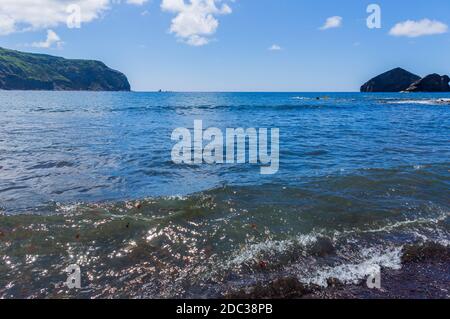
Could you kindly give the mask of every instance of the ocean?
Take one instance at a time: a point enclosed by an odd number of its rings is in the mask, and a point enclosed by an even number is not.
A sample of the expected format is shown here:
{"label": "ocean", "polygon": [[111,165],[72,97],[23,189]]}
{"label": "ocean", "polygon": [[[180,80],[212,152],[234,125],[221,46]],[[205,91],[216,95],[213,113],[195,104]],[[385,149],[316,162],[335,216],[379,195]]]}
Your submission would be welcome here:
{"label": "ocean", "polygon": [[[432,242],[448,247],[450,240],[450,94],[282,93],[114,93],[92,92],[0,92],[0,298],[216,298],[233,291],[285,276],[297,278],[301,283],[326,287],[331,277],[349,285],[360,283],[377,268],[400,270],[403,246]],[[280,161],[278,173],[271,175],[260,175],[260,166],[252,164],[175,164],[171,158],[173,130],[180,127],[192,129],[195,120],[202,120],[205,128],[279,128]],[[77,264],[81,272],[81,289],[69,289],[65,284],[67,266]]]}

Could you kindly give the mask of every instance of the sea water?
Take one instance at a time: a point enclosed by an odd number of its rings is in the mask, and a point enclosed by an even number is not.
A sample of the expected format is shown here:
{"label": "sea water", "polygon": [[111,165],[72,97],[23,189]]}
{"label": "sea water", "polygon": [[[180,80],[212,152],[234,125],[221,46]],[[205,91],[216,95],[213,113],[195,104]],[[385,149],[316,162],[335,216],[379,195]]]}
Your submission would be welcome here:
{"label": "sea water", "polygon": [[[346,283],[356,283],[364,279],[374,267],[400,268],[401,248],[406,244],[433,241],[447,246],[450,240],[450,94],[277,93],[115,93],[89,92],[0,92],[0,297],[177,297],[219,297],[225,292],[282,276],[294,276],[303,282],[326,286],[327,278],[336,278]],[[272,175],[261,175],[259,166],[250,164],[175,164],[171,158],[173,130],[180,127],[192,129],[195,120],[202,120],[204,128],[215,127],[220,129],[246,127],[279,129],[279,171]],[[67,266],[80,265],[82,289],[69,289],[65,284]]]}

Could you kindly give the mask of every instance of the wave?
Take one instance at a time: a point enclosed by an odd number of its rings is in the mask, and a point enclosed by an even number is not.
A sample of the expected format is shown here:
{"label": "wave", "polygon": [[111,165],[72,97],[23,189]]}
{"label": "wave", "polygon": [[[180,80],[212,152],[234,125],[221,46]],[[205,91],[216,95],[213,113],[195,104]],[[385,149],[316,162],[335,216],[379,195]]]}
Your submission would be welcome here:
{"label": "wave", "polygon": [[356,263],[346,263],[333,267],[327,266],[318,269],[311,274],[300,279],[304,283],[317,285],[323,287],[327,287],[331,278],[345,284],[358,284],[361,280],[365,280],[370,276],[380,273],[382,268],[397,270],[401,269],[402,247],[384,248],[375,247],[373,248],[364,249],[359,252],[361,256],[361,260]]}
{"label": "wave", "polygon": [[[0,296],[31,297],[56,297],[59,291],[70,296],[95,298],[122,297],[178,298],[187,297],[219,297],[231,287],[237,289],[278,277],[293,276],[303,283],[326,286],[331,277],[349,285],[361,281],[378,267],[393,269],[401,267],[404,246],[432,242],[448,246],[450,239],[449,219],[450,208],[444,194],[448,193],[448,164],[424,165],[419,171],[413,167],[362,170],[345,176],[336,175],[309,181],[299,185],[273,184],[242,186],[225,186],[189,195],[160,197],[107,203],[51,203],[46,214],[0,215],[0,250],[2,254],[0,272],[8,276],[0,276]],[[80,264],[86,277],[87,288],[77,293],[68,291],[62,287],[54,288],[49,283],[59,282],[64,268],[73,263]],[[27,273],[35,278],[30,288]],[[27,287],[29,294],[23,295],[23,287]]]}
{"label": "wave", "polygon": [[388,104],[407,104],[428,105],[450,105],[450,99],[446,98],[442,98],[440,99],[407,99],[396,100],[394,99],[384,100],[382,101]]}

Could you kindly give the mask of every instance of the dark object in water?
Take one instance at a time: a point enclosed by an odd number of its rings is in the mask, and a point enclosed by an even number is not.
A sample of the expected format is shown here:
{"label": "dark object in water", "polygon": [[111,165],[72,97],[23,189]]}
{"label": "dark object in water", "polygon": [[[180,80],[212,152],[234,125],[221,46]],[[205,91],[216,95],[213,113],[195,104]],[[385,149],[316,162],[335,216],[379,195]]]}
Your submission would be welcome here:
{"label": "dark object in water", "polygon": [[315,244],[311,247],[310,252],[311,255],[317,257],[323,257],[334,254],[335,252],[335,248],[331,240],[327,238],[318,238]]}
{"label": "dark object in water", "polygon": [[427,243],[418,246],[416,245],[408,245],[403,248],[402,263],[403,264],[414,262],[418,262],[426,260],[434,259],[445,260],[450,260],[450,248],[434,243]]}
{"label": "dark object in water", "polygon": [[262,269],[266,269],[267,267],[267,263],[264,261],[260,261],[259,263],[259,267]]}
{"label": "dark object in water", "polygon": [[446,75],[442,76],[438,74],[431,74],[413,83],[406,91],[409,92],[450,92],[450,88],[449,84],[450,80],[450,77]]}
{"label": "dark object in water", "polygon": [[361,92],[399,92],[404,91],[410,87],[413,83],[420,80],[420,77],[416,75],[401,68],[395,68],[376,77],[370,80],[361,87]]}
{"label": "dark object in water", "polygon": [[339,280],[340,279],[334,278],[329,278],[328,277],[327,282],[328,287],[343,287],[346,285]]}
{"label": "dark object in water", "polygon": [[297,279],[288,277],[289,278],[283,278],[277,279],[267,284],[258,283],[258,284],[248,289],[242,289],[239,291],[227,293],[224,297],[227,299],[268,299],[272,298],[277,299],[281,299],[300,298],[306,295],[311,294],[314,290],[319,288],[312,286],[307,286],[303,284]]}

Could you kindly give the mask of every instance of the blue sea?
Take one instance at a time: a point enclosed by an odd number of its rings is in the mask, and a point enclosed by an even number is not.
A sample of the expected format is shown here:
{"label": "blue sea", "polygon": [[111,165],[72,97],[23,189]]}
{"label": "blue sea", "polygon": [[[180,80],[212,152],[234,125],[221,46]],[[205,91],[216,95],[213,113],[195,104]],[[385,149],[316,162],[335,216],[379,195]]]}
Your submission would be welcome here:
{"label": "blue sea", "polygon": [[[448,247],[450,239],[450,94],[280,93],[114,93],[92,92],[0,92],[0,297],[7,298],[203,298],[223,296],[227,292],[284,276],[294,277],[306,284],[325,286],[330,277],[349,284],[361,282],[377,267],[400,270],[403,245],[434,242]],[[194,120],[202,120],[205,128],[278,128],[280,132],[280,168],[276,175],[260,175],[260,166],[252,164],[179,165],[171,161],[172,131],[178,127],[193,128]],[[67,275],[64,269],[74,263],[81,267],[82,289],[72,291],[64,285]]]}

